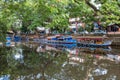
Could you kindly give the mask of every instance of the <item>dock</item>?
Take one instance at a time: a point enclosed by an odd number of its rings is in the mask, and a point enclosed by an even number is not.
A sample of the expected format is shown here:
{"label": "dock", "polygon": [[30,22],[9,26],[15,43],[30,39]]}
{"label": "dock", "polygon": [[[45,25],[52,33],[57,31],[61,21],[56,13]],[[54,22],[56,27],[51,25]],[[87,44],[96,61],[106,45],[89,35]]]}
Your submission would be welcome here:
{"label": "dock", "polygon": [[106,35],[112,40],[113,40],[112,45],[113,46],[120,46],[120,32],[110,32]]}

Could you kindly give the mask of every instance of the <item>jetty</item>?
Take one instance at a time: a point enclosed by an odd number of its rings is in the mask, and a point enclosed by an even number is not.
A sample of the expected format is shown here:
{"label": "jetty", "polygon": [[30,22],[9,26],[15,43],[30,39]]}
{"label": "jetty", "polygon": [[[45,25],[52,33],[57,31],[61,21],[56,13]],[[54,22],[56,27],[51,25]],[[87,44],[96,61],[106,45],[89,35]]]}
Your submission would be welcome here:
{"label": "jetty", "polygon": [[113,46],[120,46],[120,32],[108,32],[107,36],[111,39],[113,40],[112,45]]}

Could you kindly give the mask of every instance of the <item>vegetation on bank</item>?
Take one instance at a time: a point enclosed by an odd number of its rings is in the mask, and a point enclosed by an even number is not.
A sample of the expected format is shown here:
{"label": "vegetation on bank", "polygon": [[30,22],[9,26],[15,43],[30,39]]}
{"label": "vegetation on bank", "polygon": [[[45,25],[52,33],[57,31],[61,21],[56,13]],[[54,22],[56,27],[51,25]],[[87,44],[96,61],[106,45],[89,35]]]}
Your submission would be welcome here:
{"label": "vegetation on bank", "polygon": [[[100,21],[104,27],[109,24],[120,24],[120,1],[118,0],[49,0],[51,1],[45,0],[1,0],[0,3],[0,31],[2,34],[8,30],[12,29],[11,28],[11,27],[15,30],[13,31],[20,30],[24,32],[31,30],[34,30],[37,26],[49,28],[53,30],[57,30],[62,31],[69,30],[68,26],[69,24],[69,18],[78,17],[80,18],[80,21],[90,26],[91,27],[87,29],[89,30],[92,28],[94,20],[95,21]],[[101,6],[96,6],[96,5],[100,5]]]}

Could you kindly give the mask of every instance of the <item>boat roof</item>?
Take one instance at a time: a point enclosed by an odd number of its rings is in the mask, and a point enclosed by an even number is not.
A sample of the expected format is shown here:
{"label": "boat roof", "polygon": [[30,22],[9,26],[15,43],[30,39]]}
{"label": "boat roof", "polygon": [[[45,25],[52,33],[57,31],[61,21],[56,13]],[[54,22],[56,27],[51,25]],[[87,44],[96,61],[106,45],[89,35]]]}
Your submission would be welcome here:
{"label": "boat roof", "polygon": [[108,39],[108,37],[98,36],[79,36],[81,37],[76,37],[76,39],[81,39],[86,40],[84,39],[89,40],[89,39],[92,40],[97,40]]}
{"label": "boat roof", "polygon": [[60,35],[56,35],[54,36],[49,36],[46,38],[72,38],[72,36],[68,36]]}

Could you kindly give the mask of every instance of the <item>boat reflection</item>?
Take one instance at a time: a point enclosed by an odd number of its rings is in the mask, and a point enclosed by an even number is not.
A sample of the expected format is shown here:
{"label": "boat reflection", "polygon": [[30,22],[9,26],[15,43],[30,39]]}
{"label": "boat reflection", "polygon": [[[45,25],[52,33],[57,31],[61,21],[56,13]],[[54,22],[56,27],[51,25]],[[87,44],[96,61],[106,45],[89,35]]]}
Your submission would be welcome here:
{"label": "boat reflection", "polygon": [[79,47],[70,47],[72,48],[68,47],[57,46],[49,45],[42,45],[38,47],[36,51],[39,52],[52,51],[50,50],[55,51],[60,51],[69,53],[67,54],[70,61],[72,60],[76,62],[76,61],[80,62],[84,62],[86,60],[84,59],[79,57],[81,54],[81,56],[86,55],[88,55],[93,58],[98,58],[96,59],[103,60],[101,59],[106,60],[118,62],[120,62],[120,55],[116,54],[112,54],[111,50],[112,50],[110,46],[109,46],[105,48],[93,48]]}

